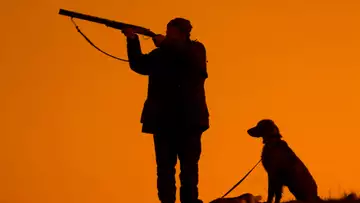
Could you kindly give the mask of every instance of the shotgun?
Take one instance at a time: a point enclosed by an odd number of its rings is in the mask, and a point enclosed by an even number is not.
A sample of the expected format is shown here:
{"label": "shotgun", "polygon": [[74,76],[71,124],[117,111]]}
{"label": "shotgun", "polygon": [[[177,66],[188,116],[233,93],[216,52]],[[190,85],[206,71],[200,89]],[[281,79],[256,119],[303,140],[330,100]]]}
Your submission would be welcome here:
{"label": "shotgun", "polygon": [[158,34],[156,34],[149,29],[143,27],[125,23],[115,21],[89,15],[76,12],[63,9],[59,9],[59,14],[73,18],[76,18],[97,23],[107,25],[105,26],[117,29],[122,30],[126,28],[131,28],[135,33],[150,37],[154,37]]}
{"label": "shotgun", "polygon": [[76,18],[88,21],[106,25],[108,27],[114,28],[120,30],[122,30],[126,28],[131,28],[135,33],[150,37],[152,38],[158,35],[149,29],[143,27],[125,23],[119,22],[98,17],[80,13],[63,9],[60,9],[58,14],[70,17],[76,28],[79,33],[95,48],[99,51],[108,56],[124,62],[129,62],[128,60],[116,57],[102,50],[98,47],[81,31],[73,20],[73,18]]}

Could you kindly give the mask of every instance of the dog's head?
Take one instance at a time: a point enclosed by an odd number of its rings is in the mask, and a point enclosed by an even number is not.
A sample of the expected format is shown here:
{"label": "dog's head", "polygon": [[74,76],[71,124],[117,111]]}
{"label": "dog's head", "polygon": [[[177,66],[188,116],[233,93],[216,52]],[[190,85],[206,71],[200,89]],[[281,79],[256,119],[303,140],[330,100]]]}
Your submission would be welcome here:
{"label": "dog's head", "polygon": [[258,138],[260,137],[264,139],[264,140],[275,139],[279,139],[282,137],[276,124],[272,120],[268,119],[264,119],[260,121],[259,121],[255,127],[250,128],[247,132],[250,136]]}

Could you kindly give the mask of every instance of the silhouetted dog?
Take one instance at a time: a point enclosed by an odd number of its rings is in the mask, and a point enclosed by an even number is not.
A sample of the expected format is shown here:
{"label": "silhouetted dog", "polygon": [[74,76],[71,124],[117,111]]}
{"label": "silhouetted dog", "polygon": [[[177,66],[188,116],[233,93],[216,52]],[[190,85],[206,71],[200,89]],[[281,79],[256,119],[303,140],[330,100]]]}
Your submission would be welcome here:
{"label": "silhouetted dog", "polygon": [[263,198],[260,196],[255,196],[249,193],[246,193],[237,197],[225,198],[219,198],[210,202],[211,203],[259,203],[259,201]]}
{"label": "silhouetted dog", "polygon": [[250,136],[259,138],[259,137],[263,138],[264,147],[262,153],[262,163],[268,175],[268,194],[267,203],[272,203],[274,197],[275,195],[275,203],[279,203],[282,196],[282,192],[283,186],[287,186],[290,192],[294,195],[297,200],[304,201],[312,201],[321,200],[318,196],[317,189],[317,185],[307,168],[291,149],[285,141],[283,140],[278,128],[272,120],[268,119],[263,119],[255,126],[247,131]]}

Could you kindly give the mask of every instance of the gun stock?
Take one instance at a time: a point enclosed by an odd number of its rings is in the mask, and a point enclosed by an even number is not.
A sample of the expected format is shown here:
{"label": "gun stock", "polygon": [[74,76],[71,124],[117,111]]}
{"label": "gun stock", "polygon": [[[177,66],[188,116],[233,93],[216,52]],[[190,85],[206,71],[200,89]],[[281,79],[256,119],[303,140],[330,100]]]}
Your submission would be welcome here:
{"label": "gun stock", "polygon": [[126,28],[131,28],[133,29],[135,33],[151,37],[153,37],[157,35],[149,29],[143,27],[125,23],[119,22],[98,17],[80,13],[63,9],[59,9],[59,14],[73,18],[76,18],[97,23],[106,25],[106,26],[121,30],[125,29]]}

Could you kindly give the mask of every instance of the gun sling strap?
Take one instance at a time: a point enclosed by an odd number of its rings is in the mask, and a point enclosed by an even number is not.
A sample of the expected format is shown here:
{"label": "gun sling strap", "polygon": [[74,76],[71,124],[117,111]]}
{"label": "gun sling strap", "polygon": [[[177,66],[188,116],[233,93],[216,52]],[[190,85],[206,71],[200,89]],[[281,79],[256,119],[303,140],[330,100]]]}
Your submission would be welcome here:
{"label": "gun sling strap", "polygon": [[75,22],[71,16],[71,20],[77,30],[86,40],[86,41],[99,51],[108,56],[121,61],[128,62],[128,60],[117,57],[110,54],[102,50],[93,43],[79,28],[77,24]]}

